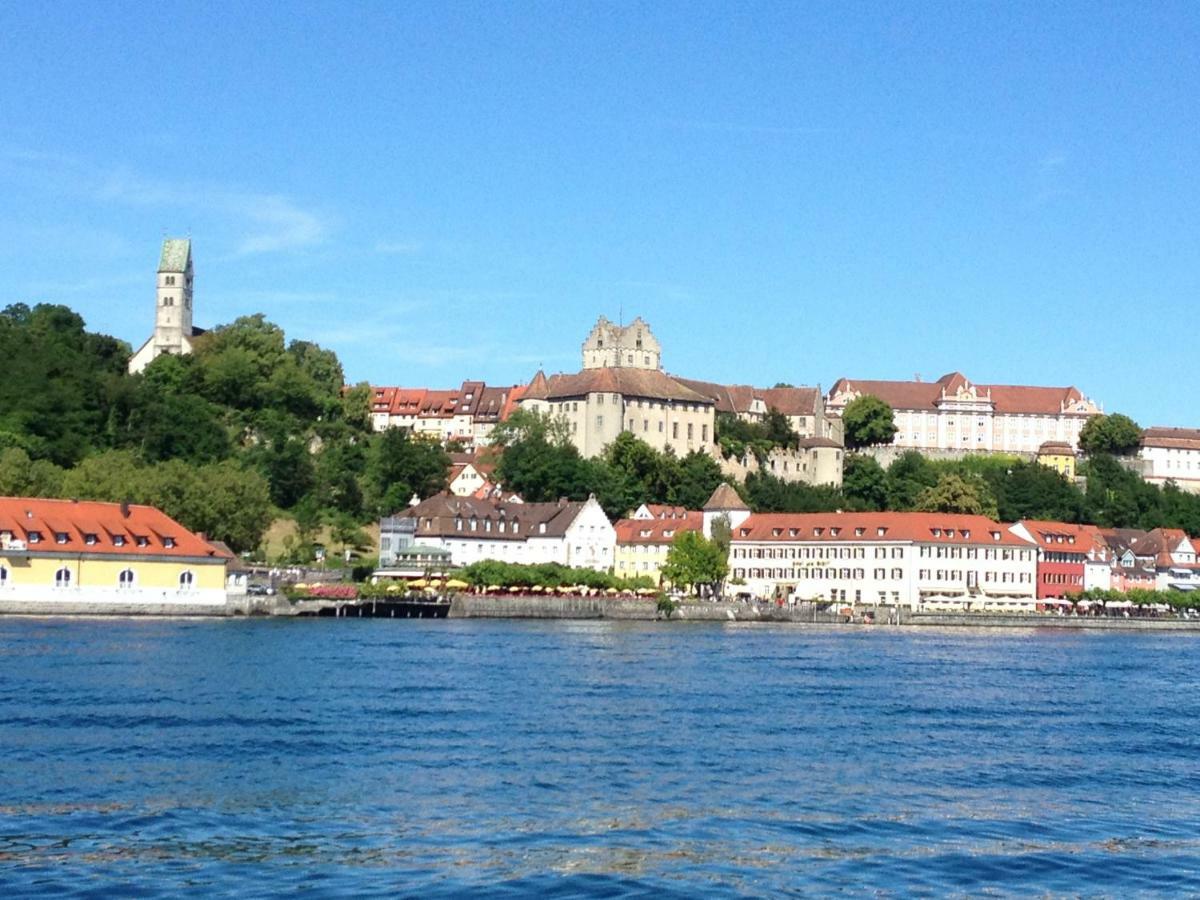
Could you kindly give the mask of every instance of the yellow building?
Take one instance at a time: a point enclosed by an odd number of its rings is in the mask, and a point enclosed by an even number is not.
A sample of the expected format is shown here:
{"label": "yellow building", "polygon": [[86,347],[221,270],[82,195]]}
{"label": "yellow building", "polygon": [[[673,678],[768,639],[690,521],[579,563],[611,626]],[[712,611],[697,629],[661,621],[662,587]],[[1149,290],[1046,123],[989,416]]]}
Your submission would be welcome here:
{"label": "yellow building", "polygon": [[1037,459],[1039,463],[1055,470],[1069,479],[1074,479],[1076,467],[1076,455],[1071,445],[1065,442],[1052,441],[1041,444],[1038,450]]}
{"label": "yellow building", "polygon": [[153,507],[102,502],[0,497],[0,609],[19,612],[22,602],[38,606],[39,610],[56,605],[74,610],[89,606],[130,608],[141,605],[184,609],[225,606],[228,555]]}
{"label": "yellow building", "polygon": [[643,505],[632,518],[620,520],[613,525],[617,536],[614,571],[618,578],[651,577],[656,585],[660,583],[660,568],[665,562],[671,545],[676,535],[686,531],[701,531],[703,526],[703,514],[697,511],[687,511],[680,507],[656,506]]}

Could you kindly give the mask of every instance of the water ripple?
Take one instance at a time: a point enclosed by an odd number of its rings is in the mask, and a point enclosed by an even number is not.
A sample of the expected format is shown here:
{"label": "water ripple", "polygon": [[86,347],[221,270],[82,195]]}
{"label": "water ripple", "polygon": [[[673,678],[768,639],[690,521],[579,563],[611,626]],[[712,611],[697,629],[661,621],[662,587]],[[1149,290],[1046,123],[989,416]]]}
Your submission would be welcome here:
{"label": "water ripple", "polygon": [[0,620],[0,887],[5,895],[94,897],[228,895],[670,897],[804,894],[1123,895],[1200,892],[1200,793],[1195,786],[1200,700],[1193,686],[1194,637],[1177,635],[867,630],[728,625],[675,627],[600,622],[254,621],[81,621]]}

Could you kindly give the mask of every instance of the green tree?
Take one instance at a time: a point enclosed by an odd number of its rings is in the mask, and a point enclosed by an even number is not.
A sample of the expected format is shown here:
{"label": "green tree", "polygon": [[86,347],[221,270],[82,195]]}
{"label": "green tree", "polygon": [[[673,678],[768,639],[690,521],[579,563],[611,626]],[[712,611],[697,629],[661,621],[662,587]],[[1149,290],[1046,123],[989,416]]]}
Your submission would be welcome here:
{"label": "green tree", "polygon": [[842,491],[850,505],[865,510],[881,510],[887,507],[887,473],[873,457],[851,453],[844,457]]}
{"label": "green tree", "polygon": [[313,490],[316,485],[316,467],[305,443],[298,439],[281,435],[266,444],[260,455],[259,468],[267,480],[272,502],[283,509],[290,509]]}
{"label": "green tree", "polygon": [[1079,443],[1082,450],[1090,455],[1098,454],[1129,455],[1137,450],[1141,442],[1142,429],[1135,421],[1122,414],[1092,416],[1085,424],[1080,432]]}
{"label": "green tree", "polygon": [[669,490],[664,502],[699,511],[724,478],[718,462],[705,452],[692,451],[678,461],[676,481]]}
{"label": "green tree", "polygon": [[895,511],[910,511],[916,508],[918,496],[926,489],[936,484],[938,479],[938,472],[928,459],[915,450],[909,450],[897,457],[888,468],[886,481],[887,509]]}
{"label": "green tree", "polygon": [[373,438],[366,460],[367,503],[375,515],[389,515],[407,507],[412,496],[425,499],[445,489],[451,459],[437,442],[424,437],[410,435],[407,429],[389,428]]}
{"label": "green tree", "polygon": [[842,413],[845,447],[855,449],[870,446],[892,444],[896,430],[892,408],[884,401],[872,395],[862,395],[848,402]]}
{"label": "green tree", "polygon": [[793,513],[816,512],[830,512],[846,507],[845,498],[841,490],[827,485],[810,485],[798,482],[788,482],[767,473],[751,473],[746,478],[740,493],[754,512],[788,512]]}
{"label": "green tree", "polygon": [[347,551],[362,551],[370,548],[371,544],[370,538],[359,526],[354,518],[344,513],[337,514],[331,523],[331,536],[334,542],[341,546],[343,556],[347,556]]}
{"label": "green tree", "polygon": [[916,510],[927,512],[956,513],[987,516],[994,519],[997,515],[996,503],[986,485],[981,480],[952,473],[942,474],[934,486],[927,488],[917,497]]}
{"label": "green tree", "polygon": [[997,502],[998,517],[1002,521],[1010,522],[1022,519],[1035,519],[1072,522],[1082,521],[1084,501],[1083,493],[1071,482],[1055,470],[1035,462],[1012,461],[1002,468],[991,469],[982,474]]}
{"label": "green tree", "polygon": [[701,586],[707,586],[714,594],[718,593],[719,584],[728,573],[727,557],[722,553],[720,547],[696,531],[686,531],[677,535],[668,551],[667,558],[660,570],[663,578],[672,584],[689,592],[699,593]]}

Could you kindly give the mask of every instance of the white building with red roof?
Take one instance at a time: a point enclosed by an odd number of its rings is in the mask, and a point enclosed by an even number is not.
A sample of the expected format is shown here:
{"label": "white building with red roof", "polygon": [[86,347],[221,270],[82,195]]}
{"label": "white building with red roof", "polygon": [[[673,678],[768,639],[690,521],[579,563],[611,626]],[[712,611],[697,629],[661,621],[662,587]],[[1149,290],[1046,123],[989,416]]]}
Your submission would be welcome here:
{"label": "white building with red roof", "polygon": [[370,417],[374,431],[397,427],[441,441],[456,440],[466,445],[485,446],[490,442],[490,434],[496,424],[507,419],[526,390],[525,386],[491,387],[480,381],[464,381],[457,390],[438,390],[381,386],[372,388]]}
{"label": "white building with red roof", "polygon": [[903,448],[981,452],[1009,452],[1035,454],[1047,441],[1062,442],[1077,449],[1080,430],[1089,417],[1102,413],[1102,408],[1073,387],[1047,387],[975,384],[956,371],[933,382],[838,379],[826,398],[826,414],[840,417],[847,404],[864,394],[878,397],[892,408],[897,429],[893,445]]}
{"label": "white building with red roof", "polygon": [[187,609],[224,607],[226,600],[226,569],[230,559],[228,551],[218,548],[155,508],[149,506],[83,501],[0,497],[0,607],[9,612],[19,611],[22,604],[32,604],[42,611],[58,606],[75,612],[93,605],[98,609],[147,606]]}
{"label": "white building with red roof", "polygon": [[1160,485],[1173,482],[1182,489],[1194,493],[1200,493],[1200,430],[1169,427],[1151,427],[1143,432],[1139,454],[1142,464],[1142,474],[1145,480]]}
{"label": "white building with red roof", "polygon": [[891,604],[916,610],[951,609],[1035,610],[1037,555],[1036,545],[1009,531],[1007,527],[982,516],[933,513],[837,513],[753,514],[733,528],[729,564],[732,583],[744,583],[744,590],[758,597],[784,596],[850,604]]}

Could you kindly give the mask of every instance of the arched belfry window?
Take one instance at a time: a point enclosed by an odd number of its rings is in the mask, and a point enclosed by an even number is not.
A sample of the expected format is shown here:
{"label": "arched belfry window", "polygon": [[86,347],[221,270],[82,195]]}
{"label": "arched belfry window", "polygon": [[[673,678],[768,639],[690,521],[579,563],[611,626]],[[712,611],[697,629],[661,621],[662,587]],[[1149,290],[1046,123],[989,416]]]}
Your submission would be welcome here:
{"label": "arched belfry window", "polygon": [[72,577],[71,570],[65,566],[58,569],[55,576],[55,586],[62,588],[71,586]]}
{"label": "arched belfry window", "polygon": [[119,573],[118,580],[118,587],[121,589],[128,589],[134,587],[135,581],[135,574],[132,569],[126,568]]}

